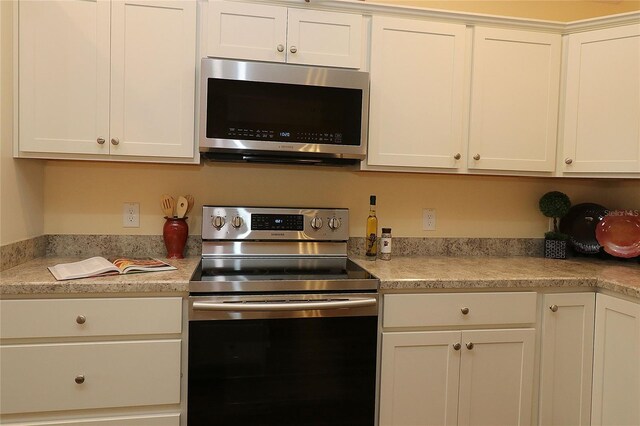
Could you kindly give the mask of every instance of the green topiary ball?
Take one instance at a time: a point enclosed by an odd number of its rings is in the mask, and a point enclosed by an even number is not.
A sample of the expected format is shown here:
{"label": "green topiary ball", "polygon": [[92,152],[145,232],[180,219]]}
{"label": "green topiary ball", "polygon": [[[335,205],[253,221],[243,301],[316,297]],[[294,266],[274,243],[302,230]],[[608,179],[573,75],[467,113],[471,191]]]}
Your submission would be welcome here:
{"label": "green topiary ball", "polygon": [[571,206],[571,201],[567,195],[558,191],[554,191],[544,194],[539,201],[539,206],[540,210],[546,217],[557,218],[561,218],[567,214]]}

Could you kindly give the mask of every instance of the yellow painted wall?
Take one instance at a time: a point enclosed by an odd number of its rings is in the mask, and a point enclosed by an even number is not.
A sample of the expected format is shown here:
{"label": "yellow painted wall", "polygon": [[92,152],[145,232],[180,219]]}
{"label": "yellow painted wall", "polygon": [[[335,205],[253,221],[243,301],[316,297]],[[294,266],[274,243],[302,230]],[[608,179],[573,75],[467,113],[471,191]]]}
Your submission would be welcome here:
{"label": "yellow painted wall", "polygon": [[435,9],[449,10],[485,14],[567,22],[601,16],[623,13],[640,10],[640,0],[558,0],[554,1],[542,0],[503,0],[499,1],[471,0],[462,1],[454,0],[364,0],[368,3],[379,3]]}
{"label": "yellow painted wall", "polygon": [[44,181],[44,162],[36,160],[13,160],[12,155],[13,102],[12,51],[12,10],[13,2],[2,0],[0,4],[0,158],[0,245],[4,245],[14,242],[42,235],[44,231],[44,199],[43,195]]}
{"label": "yellow painted wall", "polygon": [[[626,204],[626,199],[633,199],[630,194],[640,192],[640,181],[624,183],[618,181],[470,176],[369,172],[359,172],[311,167],[291,167],[219,163],[197,166],[177,165],[172,166],[48,161],[45,172],[45,233],[160,234],[163,222],[159,199],[164,192],[174,196],[190,193],[196,197],[196,206],[190,220],[190,234],[200,233],[202,204],[313,207],[345,207],[351,210],[351,236],[363,235],[370,193],[378,195],[378,214],[381,226],[392,227],[395,236],[541,237],[549,222],[538,212],[537,203],[540,196],[551,189],[565,191],[575,202],[598,202],[610,208],[629,207],[640,208],[640,199]],[[121,227],[123,202],[141,202],[141,227],[137,229]],[[435,208],[437,212],[437,230],[428,232],[421,229],[422,208]]]}

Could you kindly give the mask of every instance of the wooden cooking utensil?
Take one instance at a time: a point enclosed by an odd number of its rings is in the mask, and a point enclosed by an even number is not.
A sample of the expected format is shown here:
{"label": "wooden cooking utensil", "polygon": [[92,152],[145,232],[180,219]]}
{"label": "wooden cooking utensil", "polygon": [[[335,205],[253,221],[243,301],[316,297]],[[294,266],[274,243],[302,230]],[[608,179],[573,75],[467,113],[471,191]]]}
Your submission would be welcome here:
{"label": "wooden cooking utensil", "polygon": [[175,200],[170,196],[165,194],[161,198],[161,205],[163,212],[165,216],[170,218],[173,217],[173,213],[175,205]]}
{"label": "wooden cooking utensil", "polygon": [[187,199],[183,196],[179,196],[177,201],[176,208],[176,216],[179,218],[184,218],[186,214],[188,207],[188,203]]}
{"label": "wooden cooking utensil", "polygon": [[188,205],[187,210],[185,214],[185,216],[189,214],[193,207],[195,202],[194,197],[191,195],[189,194],[184,197],[187,199]]}

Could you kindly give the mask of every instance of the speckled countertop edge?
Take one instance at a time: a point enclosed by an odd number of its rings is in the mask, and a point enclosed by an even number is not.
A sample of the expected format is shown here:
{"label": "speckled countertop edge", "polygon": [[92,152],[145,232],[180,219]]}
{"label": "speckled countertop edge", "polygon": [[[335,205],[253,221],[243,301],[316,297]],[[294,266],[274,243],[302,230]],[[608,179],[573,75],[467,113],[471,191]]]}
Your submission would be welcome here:
{"label": "speckled countertop edge", "polygon": [[[640,265],[621,264],[583,259],[564,260],[524,257],[407,257],[394,257],[389,261],[369,261],[359,257],[352,257],[354,261],[380,280],[380,291],[385,292],[419,290],[531,289],[569,288],[604,289],[640,300]],[[55,264],[76,261],[82,259],[65,257],[44,257],[35,259],[0,273],[0,297],[28,295],[62,295],[107,293],[111,294],[154,293],[188,293],[189,281],[200,260],[198,255],[179,260],[162,259],[179,268],[171,271],[100,277],[57,282],[46,268]]]}
{"label": "speckled countertop edge", "polygon": [[464,290],[485,289],[535,289],[548,288],[561,289],[565,288],[604,289],[640,300],[640,265],[614,263],[603,261],[584,259],[560,260],[525,257],[419,257],[396,257],[389,261],[370,261],[360,257],[351,259],[380,280],[380,291],[385,292],[416,290],[447,290],[460,289]]}
{"label": "speckled countertop edge", "polygon": [[0,296],[23,295],[89,294],[94,293],[182,293],[187,294],[190,279],[200,260],[199,255],[182,259],[160,259],[178,268],[177,270],[98,277],[63,281],[56,281],[46,267],[58,264],[77,261],[83,259],[66,257],[47,257],[37,258],[7,270],[0,272]]}

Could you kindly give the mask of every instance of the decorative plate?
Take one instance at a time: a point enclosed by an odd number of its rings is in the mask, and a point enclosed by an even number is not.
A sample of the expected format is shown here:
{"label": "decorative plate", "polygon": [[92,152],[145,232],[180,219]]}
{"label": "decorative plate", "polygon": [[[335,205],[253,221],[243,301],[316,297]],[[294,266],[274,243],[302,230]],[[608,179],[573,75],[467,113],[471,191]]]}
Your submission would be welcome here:
{"label": "decorative plate", "polygon": [[601,246],[595,236],[595,230],[597,225],[605,216],[607,212],[606,208],[600,205],[592,203],[582,203],[571,207],[567,215],[562,218],[560,222],[559,231],[569,235],[569,243],[577,252],[587,254],[595,254],[599,253]]}
{"label": "decorative plate", "polygon": [[623,212],[612,212],[601,221],[596,228],[596,237],[599,243],[603,246],[605,251],[614,256],[625,258],[630,258],[640,256],[640,215],[630,214]]}

